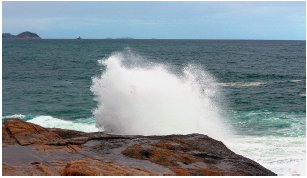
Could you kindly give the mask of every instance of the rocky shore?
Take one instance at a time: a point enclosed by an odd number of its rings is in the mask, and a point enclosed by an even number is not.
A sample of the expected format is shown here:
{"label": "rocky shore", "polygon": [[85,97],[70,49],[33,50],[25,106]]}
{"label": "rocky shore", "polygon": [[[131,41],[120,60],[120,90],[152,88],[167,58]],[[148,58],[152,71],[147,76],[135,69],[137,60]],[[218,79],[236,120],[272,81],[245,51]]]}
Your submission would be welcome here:
{"label": "rocky shore", "polygon": [[250,175],[273,176],[276,174],[257,163],[249,159],[235,153],[230,150],[221,142],[204,135],[199,134],[179,135],[153,136],[129,135],[117,135],[103,132],[87,133],[77,131],[54,128],[46,128],[14,118],[7,118],[2,125],[2,176],[27,176],[31,175],[40,176],[48,175],[53,176],[61,176],[82,175],[86,176],[101,175],[114,175],[118,176],[135,175],[149,176],[152,175],[168,175],[189,176],[193,175],[216,176],[252,176]]}

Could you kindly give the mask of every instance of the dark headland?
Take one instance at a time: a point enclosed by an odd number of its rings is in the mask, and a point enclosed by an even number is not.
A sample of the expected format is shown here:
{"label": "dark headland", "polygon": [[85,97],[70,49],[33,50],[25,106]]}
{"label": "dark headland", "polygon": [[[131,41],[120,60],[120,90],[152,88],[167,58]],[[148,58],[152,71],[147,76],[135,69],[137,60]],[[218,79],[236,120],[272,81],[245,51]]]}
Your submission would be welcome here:
{"label": "dark headland", "polygon": [[2,33],[2,39],[43,39],[36,34],[37,33],[31,33],[33,32],[25,31],[27,32],[23,32],[17,35],[12,35],[9,33]]}
{"label": "dark headland", "polygon": [[117,176],[132,175],[140,175],[144,176],[153,175],[169,175],[188,176],[192,175],[215,176],[249,176],[253,175],[270,176],[275,176],[276,174],[257,163],[249,159],[235,153],[230,150],[221,142],[201,134],[177,135],[153,136],[129,135],[119,135],[102,132],[88,133],[77,131],[54,128],[46,128],[14,118],[7,118],[2,125],[2,176],[26,176],[33,175],[40,176],[47,175],[56,176],[60,175],[64,176],[79,175],[87,176],[102,175],[113,175]]}

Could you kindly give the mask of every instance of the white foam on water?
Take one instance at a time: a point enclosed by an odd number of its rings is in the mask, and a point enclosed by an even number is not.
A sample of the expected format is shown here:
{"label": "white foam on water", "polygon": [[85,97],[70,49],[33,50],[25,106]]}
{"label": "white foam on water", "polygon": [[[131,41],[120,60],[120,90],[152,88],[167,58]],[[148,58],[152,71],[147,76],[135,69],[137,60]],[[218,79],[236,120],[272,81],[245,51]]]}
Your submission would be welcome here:
{"label": "white foam on water", "polygon": [[14,114],[12,115],[2,116],[2,119],[9,118],[16,118],[23,119],[27,116],[26,115],[18,114]]}
{"label": "white foam on water", "polygon": [[98,61],[101,65],[106,67],[101,76],[93,77],[91,90],[94,94],[98,103],[98,107],[92,112],[96,119],[96,127],[104,127],[107,131],[111,131],[122,134],[162,135],[169,134],[178,134],[201,133],[212,137],[216,139],[222,138],[229,131],[225,125],[221,122],[218,105],[214,98],[218,97],[218,89],[212,76],[207,72],[194,65],[189,65],[185,67],[182,75],[178,76],[169,72],[164,65],[149,65],[145,61],[134,55],[126,55],[125,52],[115,54],[104,60]]}
{"label": "white foam on water", "polygon": [[[222,83],[218,83],[215,85],[217,85],[225,87],[247,87],[258,86],[274,83],[280,83],[289,82],[288,80],[284,80],[282,81],[273,81],[269,82],[265,81],[266,82],[236,82]],[[303,81],[301,80],[290,80],[290,82],[294,82],[294,83]]]}
{"label": "white foam on water", "polygon": [[33,118],[35,116],[29,115],[18,114],[14,114],[12,115],[2,116],[2,118],[3,122],[5,118],[17,118],[23,120],[28,120]]}
{"label": "white foam on water", "polygon": [[295,176],[299,175],[302,176],[306,175],[306,137],[276,137],[272,136],[268,137],[239,136],[223,142],[226,146],[236,153],[251,159],[257,162],[266,168],[274,172],[280,176]]}
{"label": "white foam on water", "polygon": [[[51,117],[52,116],[39,116],[27,121],[28,122],[36,124],[46,128],[57,128],[73,130],[85,132],[97,132],[102,130],[95,127],[95,123],[90,121],[91,120],[95,119],[93,118],[83,119],[82,118],[83,122],[81,122],[77,120],[77,122],[67,121]],[[87,120],[87,122],[84,121]]]}
{"label": "white foam on water", "polygon": [[216,84],[220,86],[231,87],[243,87],[258,86],[263,85],[269,83],[267,82],[235,82],[231,83],[218,83]]}
{"label": "white foam on water", "polygon": [[303,80],[301,80],[291,80],[291,82],[299,82]]}

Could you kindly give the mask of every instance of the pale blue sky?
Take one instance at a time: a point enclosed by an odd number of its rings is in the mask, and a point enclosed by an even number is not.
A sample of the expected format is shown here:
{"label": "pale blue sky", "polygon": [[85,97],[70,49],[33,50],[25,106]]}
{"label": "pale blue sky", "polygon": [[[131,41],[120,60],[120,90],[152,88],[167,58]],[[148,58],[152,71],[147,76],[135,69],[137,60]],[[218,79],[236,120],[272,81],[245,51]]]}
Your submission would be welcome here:
{"label": "pale blue sky", "polygon": [[152,38],[163,39],[261,39],[294,40],[306,40],[306,1],[300,1],[296,2],[290,1],[272,2],[255,1],[257,2],[245,1],[232,2],[226,1],[195,1],[197,2],[186,1],[170,2],[162,1],[147,2],[149,1],[122,2],[110,1],[111,2],[97,1],[92,2],[86,1],[80,1],[76,2],[70,1],[66,2],[56,1],[34,2],[16,1],[4,1],[2,4],[2,32],[16,35],[25,31],[30,31],[36,33],[43,38],[62,38],[67,39],[76,38],[80,36],[85,39],[101,39],[109,37],[113,38],[130,37],[137,39],[148,39]]}

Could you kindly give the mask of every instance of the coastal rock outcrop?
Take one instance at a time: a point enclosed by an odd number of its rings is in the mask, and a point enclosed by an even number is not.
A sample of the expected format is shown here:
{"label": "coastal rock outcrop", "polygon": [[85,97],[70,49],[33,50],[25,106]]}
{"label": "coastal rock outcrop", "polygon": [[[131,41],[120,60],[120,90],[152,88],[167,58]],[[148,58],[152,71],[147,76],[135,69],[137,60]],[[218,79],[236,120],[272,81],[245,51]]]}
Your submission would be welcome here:
{"label": "coastal rock outcrop", "polygon": [[21,121],[23,120],[9,119],[4,119],[4,124],[6,128],[7,133],[10,133],[11,137],[9,138],[15,138],[16,140],[21,146],[34,144],[45,143],[49,143],[61,139],[58,135],[51,132],[46,129],[35,124],[33,124],[26,122]]}
{"label": "coastal rock outcrop", "polygon": [[102,132],[88,133],[70,130],[55,128],[46,128],[14,118],[7,118],[2,125],[2,175],[40,175],[38,176],[48,175],[56,176],[61,175],[65,176],[78,175],[90,176],[95,175],[115,175],[119,176],[130,175],[139,175],[143,176],[154,175],[180,175],[184,176],[197,175],[207,175],[211,176],[224,175],[232,175],[236,176],[243,175],[265,175],[272,176],[276,174],[257,163],[249,159],[235,153],[230,150],[221,142],[201,134],[177,135],[153,136],[129,135],[119,135]]}

